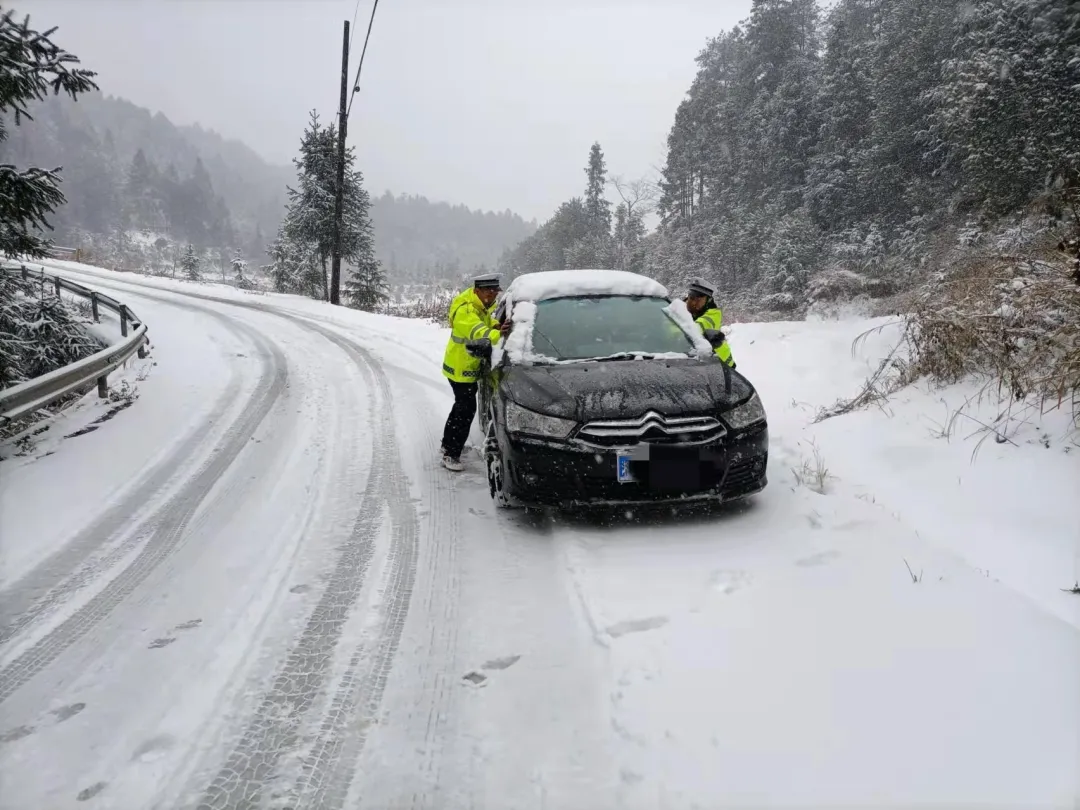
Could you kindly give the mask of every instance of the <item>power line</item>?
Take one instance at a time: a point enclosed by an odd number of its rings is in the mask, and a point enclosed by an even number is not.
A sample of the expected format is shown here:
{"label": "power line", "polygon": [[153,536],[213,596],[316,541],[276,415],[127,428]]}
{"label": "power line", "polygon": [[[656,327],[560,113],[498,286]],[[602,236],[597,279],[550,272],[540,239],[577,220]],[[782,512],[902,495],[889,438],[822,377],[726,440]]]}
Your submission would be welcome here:
{"label": "power line", "polygon": [[350,112],[352,103],[359,86],[358,83],[372,28],[374,19],[378,4],[378,0],[374,0],[374,2],[360,59],[355,79],[353,83],[353,90],[350,96],[348,107],[346,114],[346,121]]}
{"label": "power line", "polygon": [[352,34],[350,34],[349,47],[350,53],[352,46],[355,32],[356,20],[358,13],[359,8],[360,0],[356,0],[354,8],[354,15],[352,20],[351,27]]}

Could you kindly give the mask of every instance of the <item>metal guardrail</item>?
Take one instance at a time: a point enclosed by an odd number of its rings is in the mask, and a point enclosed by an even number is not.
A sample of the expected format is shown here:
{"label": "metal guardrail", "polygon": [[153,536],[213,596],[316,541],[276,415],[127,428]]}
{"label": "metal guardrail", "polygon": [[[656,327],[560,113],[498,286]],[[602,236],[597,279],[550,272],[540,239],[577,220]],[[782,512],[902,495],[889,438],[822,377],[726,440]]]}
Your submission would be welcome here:
{"label": "metal guardrail", "polygon": [[53,258],[78,262],[81,258],[82,252],[79,248],[73,248],[51,245],[46,250],[49,256]]}
{"label": "metal guardrail", "polygon": [[148,341],[146,325],[124,304],[104,294],[57,276],[31,270],[24,265],[17,266],[5,265],[0,268],[1,272],[11,275],[19,275],[25,280],[40,280],[43,288],[48,285],[54,290],[57,297],[66,292],[89,300],[94,321],[99,322],[102,307],[117,313],[120,319],[122,340],[90,356],[48,373],[0,391],[0,425],[4,425],[28,415],[81,389],[96,381],[99,398],[108,397],[107,376],[136,353],[140,358],[145,357],[145,345]]}

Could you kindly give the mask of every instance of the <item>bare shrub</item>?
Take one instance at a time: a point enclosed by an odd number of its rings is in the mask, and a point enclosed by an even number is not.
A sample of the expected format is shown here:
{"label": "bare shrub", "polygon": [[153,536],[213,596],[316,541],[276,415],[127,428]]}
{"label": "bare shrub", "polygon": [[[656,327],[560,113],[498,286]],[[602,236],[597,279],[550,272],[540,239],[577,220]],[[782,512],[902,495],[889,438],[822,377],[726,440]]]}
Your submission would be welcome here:
{"label": "bare shrub", "polygon": [[[966,379],[981,379],[985,382],[977,401],[984,394],[1009,403],[992,426],[978,424],[993,432],[998,442],[1009,441],[1004,424],[1033,413],[1064,407],[1071,409],[1076,425],[1080,429],[1080,285],[1070,241],[1052,245],[1046,242],[1029,246],[1024,253],[971,254],[951,262],[897,307],[908,314],[902,318],[902,337],[855,398],[842,400],[818,414],[817,421],[885,401],[891,393],[922,377],[946,385]],[[970,400],[953,416],[978,421],[966,413]]]}
{"label": "bare shrub", "polygon": [[1049,409],[1069,405],[1080,418],[1080,286],[1072,277],[1071,258],[1058,249],[1044,249],[1030,254],[974,257],[939,276],[913,297],[910,317],[906,320],[904,334],[913,373],[948,384],[973,376],[983,377],[999,387],[1002,394],[1018,401],[1029,400]]}
{"label": "bare shrub", "polygon": [[819,494],[826,494],[830,484],[835,478],[826,465],[818,447],[811,440],[810,444],[812,457],[802,459],[799,466],[791,469],[797,485],[803,486]]}

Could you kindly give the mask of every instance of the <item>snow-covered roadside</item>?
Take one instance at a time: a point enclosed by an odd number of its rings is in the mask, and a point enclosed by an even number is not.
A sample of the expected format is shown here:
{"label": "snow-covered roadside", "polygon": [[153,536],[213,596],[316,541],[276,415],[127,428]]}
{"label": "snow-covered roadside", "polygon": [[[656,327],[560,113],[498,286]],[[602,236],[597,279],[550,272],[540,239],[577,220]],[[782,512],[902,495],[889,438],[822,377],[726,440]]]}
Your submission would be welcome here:
{"label": "snow-covered roadside", "polygon": [[[837,322],[748,324],[733,329],[746,368],[761,391],[769,412],[781,483],[791,482],[793,469],[827,470],[826,494],[860,498],[911,529],[937,549],[960,556],[979,574],[998,580],[1028,596],[1041,607],[1080,628],[1080,598],[1062,591],[1080,580],[1080,523],[1070,505],[1080,491],[1080,433],[1074,429],[1068,403],[1042,414],[1035,407],[997,425],[1005,441],[998,441],[990,427],[1004,410],[991,390],[975,383],[941,387],[923,380],[898,392],[880,405],[813,424],[817,411],[858,393],[866,377],[900,340],[894,318]],[[858,344],[852,359],[852,345],[866,330],[874,330]],[[774,367],[788,370],[782,377],[765,372]]]}
{"label": "snow-covered roadside", "polygon": [[[412,605],[414,644],[402,646],[355,780],[358,791],[393,807],[413,795],[418,763],[455,763],[425,770],[420,794],[442,787],[445,807],[571,805],[594,778],[588,806],[650,808],[905,804],[1070,807],[1080,798],[1080,638],[1076,596],[1061,591],[1076,579],[1080,533],[1072,504],[1080,487],[1080,457],[1065,438],[1060,412],[1010,437],[1017,444],[986,442],[972,461],[978,437],[936,438],[934,427],[971,392],[961,385],[934,392],[917,386],[898,393],[886,406],[812,424],[818,409],[855,394],[896,337],[887,320],[734,325],[729,332],[740,369],[757,385],[770,417],[770,486],[751,502],[712,514],[602,522],[569,514],[538,526],[491,508],[478,467],[452,480],[434,466],[432,441],[451,399],[438,367],[448,331],[434,324],[355,312],[292,296],[254,296],[218,286],[136,277],[74,266],[86,284],[95,274],[117,289],[153,286],[242,301],[328,323],[380,359],[397,394],[397,435],[416,502],[440,517],[422,549],[445,556],[430,582],[462,590],[455,614],[444,592],[427,593],[439,610]],[[455,685],[464,669],[443,671],[443,660],[496,660],[482,689]],[[431,721],[421,678],[460,695],[453,714]],[[815,482],[815,447],[830,476]],[[437,545],[449,533],[462,538],[456,552]],[[513,577],[491,563],[500,557],[515,562]],[[855,355],[854,336],[879,325]],[[432,722],[452,736],[431,740]],[[111,756],[119,764],[126,749],[117,742]],[[522,656],[502,669],[496,658]],[[118,767],[101,765],[103,782]],[[444,614],[451,628],[429,621]],[[71,758],[89,756],[73,744]]]}
{"label": "snow-covered roadside", "polygon": [[[108,376],[110,389],[118,395],[118,401],[100,400],[95,390],[87,393],[80,401],[31,431],[28,439],[20,443],[8,442],[0,451],[5,460],[0,465],[0,536],[11,538],[34,537],[34,543],[4,543],[0,555],[0,585],[9,584],[47,556],[150,467],[205,418],[236,372],[235,355],[244,351],[244,343],[222,326],[196,313],[140,302],[139,313],[151,327],[151,349],[146,359],[133,358],[125,367]],[[121,429],[105,431],[99,427],[115,417]],[[110,322],[104,315],[100,330],[105,334]]]}
{"label": "snow-covered roadside", "polygon": [[[770,486],[757,499],[721,517],[597,526],[586,520],[566,520],[563,533],[570,582],[600,643],[609,648],[613,724],[627,745],[620,804],[625,807],[866,806],[876,803],[1069,807],[1080,797],[1080,638],[1076,595],[1063,592],[1076,578],[1080,528],[1071,504],[1080,488],[1080,456],[1062,433],[1068,414],[1050,414],[1043,427],[1053,444],[985,444],[973,462],[976,438],[935,438],[927,428],[927,404],[943,397],[954,409],[965,402],[964,385],[927,393],[917,387],[899,393],[887,406],[812,424],[819,409],[855,393],[896,339],[886,320],[844,322],[739,324],[730,331],[740,368],[756,383],[770,416]],[[885,328],[871,334],[852,358],[852,339],[875,326]],[[821,488],[813,477],[819,457],[829,474]]]}

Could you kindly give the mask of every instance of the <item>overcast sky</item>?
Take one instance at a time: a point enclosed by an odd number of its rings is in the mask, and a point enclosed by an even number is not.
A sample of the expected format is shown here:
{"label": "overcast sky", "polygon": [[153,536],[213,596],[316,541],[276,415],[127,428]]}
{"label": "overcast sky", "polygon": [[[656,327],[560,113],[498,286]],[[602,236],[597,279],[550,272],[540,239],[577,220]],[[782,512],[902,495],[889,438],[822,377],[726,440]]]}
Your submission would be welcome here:
{"label": "overcast sky", "polygon": [[[380,0],[360,83],[349,120],[349,143],[355,146],[371,193],[406,192],[484,209],[511,209],[528,218],[546,219],[560,202],[583,191],[587,150],[596,139],[605,151],[609,172],[638,178],[663,164],[666,138],[677,106],[695,74],[695,57],[708,39],[749,15],[749,0]],[[23,0],[14,7],[40,29],[60,26],[54,41],[79,56],[86,67],[98,71],[101,90],[161,112],[177,124],[197,123],[248,144],[270,161],[287,164],[294,154],[310,109],[317,109],[327,123],[338,107],[342,22],[353,19],[356,0]],[[373,0],[360,0],[350,71],[354,75]]]}

